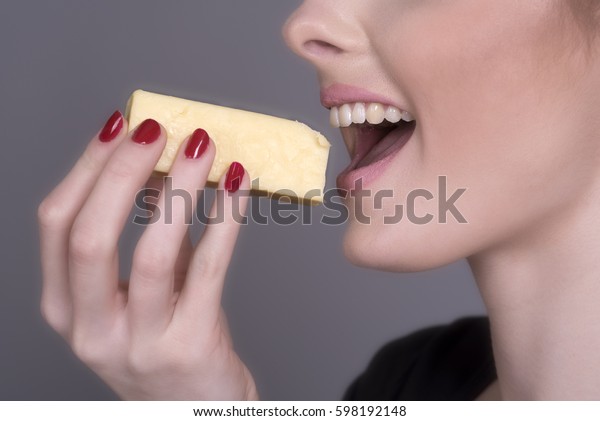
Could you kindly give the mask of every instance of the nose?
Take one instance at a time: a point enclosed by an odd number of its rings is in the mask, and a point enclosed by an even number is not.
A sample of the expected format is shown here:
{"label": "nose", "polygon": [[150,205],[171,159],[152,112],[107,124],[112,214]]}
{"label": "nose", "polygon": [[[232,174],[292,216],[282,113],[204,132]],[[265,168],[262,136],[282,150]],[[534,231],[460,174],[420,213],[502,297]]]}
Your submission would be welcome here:
{"label": "nose", "polygon": [[301,6],[289,17],[282,29],[282,34],[289,48],[300,57],[318,66],[323,65],[335,58],[344,55],[354,54],[366,49],[367,38],[362,31],[361,26],[353,13],[358,11],[351,5],[361,0],[305,0]]}

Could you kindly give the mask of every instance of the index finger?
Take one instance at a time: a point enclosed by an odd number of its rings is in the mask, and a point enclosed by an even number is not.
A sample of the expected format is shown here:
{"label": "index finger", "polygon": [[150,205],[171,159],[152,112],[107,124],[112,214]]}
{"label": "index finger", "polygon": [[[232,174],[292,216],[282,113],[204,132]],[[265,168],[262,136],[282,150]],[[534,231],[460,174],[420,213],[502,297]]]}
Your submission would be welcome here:
{"label": "index finger", "polygon": [[38,212],[40,231],[40,246],[42,269],[42,292],[41,309],[48,323],[64,336],[69,328],[71,316],[71,304],[68,277],[68,244],[70,231],[76,216],[83,206],[104,167],[115,150],[125,137],[128,130],[127,122],[119,111],[115,111],[106,122],[103,129],[98,132],[88,145],[85,151],[65,178],[41,203]]}

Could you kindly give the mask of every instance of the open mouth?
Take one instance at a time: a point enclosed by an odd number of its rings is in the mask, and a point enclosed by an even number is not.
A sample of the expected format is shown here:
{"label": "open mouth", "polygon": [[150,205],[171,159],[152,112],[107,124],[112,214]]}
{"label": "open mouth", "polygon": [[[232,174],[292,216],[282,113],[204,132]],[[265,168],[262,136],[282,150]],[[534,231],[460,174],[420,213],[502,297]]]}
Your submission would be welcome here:
{"label": "open mouth", "polygon": [[412,136],[416,126],[416,121],[408,112],[399,110],[398,108],[377,103],[355,103],[353,104],[344,104],[339,107],[331,107],[330,112],[330,122],[333,127],[340,127],[347,143],[350,147],[351,163],[342,173],[342,175],[363,168],[373,166],[398,152]]}

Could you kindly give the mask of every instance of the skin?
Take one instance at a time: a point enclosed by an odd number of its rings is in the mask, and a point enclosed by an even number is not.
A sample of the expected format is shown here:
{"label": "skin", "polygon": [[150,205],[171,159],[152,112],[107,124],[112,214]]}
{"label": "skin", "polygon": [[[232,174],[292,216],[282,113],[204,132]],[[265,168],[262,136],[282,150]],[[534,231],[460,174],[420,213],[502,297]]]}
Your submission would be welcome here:
{"label": "skin", "polygon": [[[165,213],[145,230],[135,249],[129,285],[119,287],[117,242],[122,229],[128,219],[134,196],[146,183],[166,143],[164,127],[158,140],[146,145],[135,144],[127,134],[127,122],[116,139],[106,143],[100,142],[97,135],[92,139],[83,155],[68,175],[41,204],[38,212],[39,218],[43,275],[42,312],[46,320],[71,346],[75,354],[124,399],[196,400],[249,400],[258,398],[253,378],[233,350],[225,318],[220,306],[222,287],[239,228],[232,211],[233,202],[238,200],[240,212],[245,212],[248,197],[240,192],[249,190],[249,177],[245,172],[239,191],[233,194],[224,193],[224,180],[219,181],[219,192],[224,195],[221,214],[226,217],[222,223],[209,224],[195,248],[189,239],[184,200],[173,200],[172,223],[165,223]],[[205,183],[215,154],[213,141],[200,159],[186,159],[181,148],[170,173],[174,188],[185,190],[194,198]],[[148,187],[161,189],[163,181],[151,180]],[[161,195],[151,206],[163,207],[165,198]],[[216,200],[210,215],[217,216]]]}
{"label": "skin", "polygon": [[[357,265],[392,271],[426,270],[467,256],[490,315],[501,394],[505,399],[599,399],[600,393],[599,370],[594,358],[600,346],[600,313],[595,305],[600,297],[600,268],[595,251],[600,243],[600,229],[593,223],[600,210],[600,123],[600,76],[598,42],[565,11],[565,2],[543,0],[482,2],[478,0],[428,1],[306,0],[288,21],[283,31],[289,47],[316,67],[322,89],[336,83],[357,86],[388,97],[392,103],[410,112],[417,119],[416,133],[381,175],[366,186],[373,192],[391,188],[397,196],[376,210],[372,199],[362,200],[362,213],[372,218],[369,225],[351,219],[344,242],[346,256]],[[450,216],[447,224],[416,225],[405,219],[395,225],[384,225],[382,216],[393,214],[394,205],[403,203],[408,192],[422,187],[436,194],[438,175],[447,175],[450,194],[456,188],[468,189],[456,204],[468,223],[463,225]],[[417,202],[416,215],[437,214],[437,200]],[[342,129],[349,150],[353,149],[355,140],[350,130]],[[348,199],[349,208],[356,209],[357,199]]]}
{"label": "skin", "polygon": [[[367,226],[351,218],[343,245],[348,258],[357,265],[392,271],[428,270],[467,256],[490,316],[499,381],[483,397],[514,399],[600,399],[600,370],[594,357],[600,347],[599,283],[600,264],[594,251],[600,242],[600,227],[593,223],[600,211],[600,118],[600,66],[598,41],[581,30],[557,0],[440,1],[426,0],[306,0],[282,29],[289,48],[316,66],[322,88],[338,82],[382,94],[418,119],[413,137],[381,175],[367,186],[373,192],[392,188],[396,196],[384,201],[384,209],[376,210],[371,197],[361,203],[362,213],[372,218]],[[132,143],[123,130],[110,144],[94,138],[70,174],[39,206],[43,276],[42,312],[49,323],[69,342],[75,353],[121,396],[130,399],[257,399],[253,378],[233,350],[219,303],[222,286],[239,227],[232,218],[210,227],[195,248],[188,242],[181,203],[174,202],[175,225],[161,220],[147,228],[136,248],[128,291],[118,287],[117,242],[132,205],[133,193],[145,184],[165,142],[164,131],[158,142],[143,146]],[[449,190],[468,188],[456,205],[469,223],[460,224],[450,216],[446,224],[415,225],[406,219],[392,226],[382,223],[414,188],[437,192],[438,175],[447,175]],[[193,163],[180,156],[172,171],[174,187],[193,192],[203,185],[215,150],[212,144],[207,154]],[[417,201],[416,215],[437,214],[437,201]],[[349,151],[354,147],[349,131],[343,131]],[[351,215],[357,204],[351,199],[347,200]],[[248,188],[246,175],[241,189]]]}

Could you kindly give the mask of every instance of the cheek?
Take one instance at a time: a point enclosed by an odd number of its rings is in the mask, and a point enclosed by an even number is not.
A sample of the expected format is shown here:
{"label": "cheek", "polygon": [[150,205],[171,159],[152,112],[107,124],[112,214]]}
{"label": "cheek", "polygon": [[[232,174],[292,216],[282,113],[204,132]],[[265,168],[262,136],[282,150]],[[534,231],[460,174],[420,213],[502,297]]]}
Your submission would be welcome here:
{"label": "cheek", "polygon": [[[399,90],[416,112],[420,123],[413,138],[395,164],[373,189],[392,188],[397,196],[381,209],[365,199],[361,212],[373,218],[369,224],[361,223],[355,214],[351,220],[344,242],[345,255],[357,265],[389,270],[409,271],[430,269],[472,254],[532,227],[547,214],[565,205],[582,192],[573,186],[581,186],[582,172],[590,167],[582,164],[596,154],[595,149],[572,141],[577,131],[576,125],[565,122],[565,113],[577,105],[577,97],[574,93],[571,62],[565,61],[554,16],[547,6],[548,1],[510,2],[517,9],[508,14],[503,9],[509,3],[500,1],[494,9],[485,1],[487,11],[479,16],[481,1],[462,0],[454,2],[428,3],[419,19],[406,18],[394,38],[428,40],[403,46],[403,55],[398,55],[391,43],[380,40],[379,45],[388,45],[390,49],[380,51]],[[440,175],[447,175],[450,189],[467,188],[460,200],[460,211],[469,223],[460,224],[450,216],[445,225],[437,221],[422,225],[412,223],[405,217],[397,224],[384,224],[383,217],[393,214],[395,205],[406,204],[406,195],[412,190],[424,188],[434,193],[438,192],[437,180]],[[437,194],[433,201],[416,203],[416,215],[433,214],[437,219],[439,199]],[[536,11],[533,2],[542,5]],[[356,203],[349,206],[356,211]]]}

